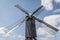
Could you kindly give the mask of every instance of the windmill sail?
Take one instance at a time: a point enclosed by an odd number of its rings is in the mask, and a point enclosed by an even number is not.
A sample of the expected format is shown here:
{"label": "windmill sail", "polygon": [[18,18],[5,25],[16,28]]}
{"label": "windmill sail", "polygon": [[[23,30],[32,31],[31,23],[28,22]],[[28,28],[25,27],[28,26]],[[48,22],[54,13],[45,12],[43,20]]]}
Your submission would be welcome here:
{"label": "windmill sail", "polygon": [[43,5],[40,7],[31,14],[34,15],[34,14],[38,16],[40,13],[38,12],[42,12],[40,11],[44,10],[44,6]]}
{"label": "windmill sail", "polygon": [[6,32],[4,33],[9,33],[21,25],[27,18],[26,18],[22,20],[20,20],[16,23],[12,25],[8,26],[8,29],[4,31]]}
{"label": "windmill sail", "polygon": [[49,33],[53,35],[54,35],[59,31],[53,30],[55,29],[52,29],[56,27],[51,28],[43,24],[42,27],[42,29]]}
{"label": "windmill sail", "polygon": [[24,12],[25,14],[29,15],[29,13],[24,9],[20,6],[19,5],[15,5],[15,7],[16,7],[20,10]]}
{"label": "windmill sail", "polygon": [[47,23],[35,17],[35,19],[41,23],[42,23],[47,26],[41,27],[44,29],[48,32],[52,34],[56,34],[57,31],[58,33],[58,29]]}

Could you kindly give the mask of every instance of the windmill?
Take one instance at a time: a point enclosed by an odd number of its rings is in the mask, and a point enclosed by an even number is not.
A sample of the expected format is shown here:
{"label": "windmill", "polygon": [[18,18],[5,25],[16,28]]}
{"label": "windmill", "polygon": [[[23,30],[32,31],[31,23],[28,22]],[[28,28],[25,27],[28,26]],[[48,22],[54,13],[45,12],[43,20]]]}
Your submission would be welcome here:
{"label": "windmill", "polygon": [[[33,15],[37,13],[37,12],[41,12],[44,8],[44,6],[43,5],[36,10],[31,14],[30,14],[24,9],[20,6],[19,5],[15,5],[15,7],[16,7],[27,15],[25,18],[26,19],[20,20],[16,23],[14,25],[10,25],[12,26],[8,29],[4,31],[7,33],[8,33],[12,31],[13,30],[19,26],[17,25],[21,25],[24,21],[26,21],[25,34],[26,39],[24,40],[37,40],[36,37],[37,37],[36,30],[35,20],[36,20],[41,23],[45,24],[47,27],[44,27],[45,31],[46,29],[48,33],[49,32],[52,34],[56,34],[58,31],[58,29],[49,24],[38,18]],[[47,30],[48,29],[50,30]]]}

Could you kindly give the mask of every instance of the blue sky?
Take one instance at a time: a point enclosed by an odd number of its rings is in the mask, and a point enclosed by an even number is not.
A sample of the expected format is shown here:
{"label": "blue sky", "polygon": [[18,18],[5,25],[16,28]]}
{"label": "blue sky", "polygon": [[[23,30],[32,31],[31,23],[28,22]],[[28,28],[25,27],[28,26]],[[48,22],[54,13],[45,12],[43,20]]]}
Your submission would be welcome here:
{"label": "blue sky", "polygon": [[[47,0],[48,1],[44,0],[46,1],[45,2],[42,0],[0,0],[0,25],[1,29],[4,29],[4,27],[8,28],[9,26],[10,25],[15,23],[19,20],[25,18],[26,15],[21,11],[14,6],[17,4],[21,6],[25,9],[30,13],[34,12],[36,9],[42,5],[44,5],[45,8],[44,11],[43,10],[39,16],[37,16],[37,17],[43,20],[46,20],[46,18],[46,17],[52,16],[52,17],[51,18],[53,19],[49,19],[51,20],[48,19],[47,17],[48,20],[50,20],[48,21],[49,24],[49,21],[52,20],[56,20],[58,18],[59,25],[60,23],[59,21],[60,19],[59,20],[60,16],[59,18],[58,15],[60,15],[59,13],[60,11],[59,12],[60,5],[59,0],[55,0],[53,1],[49,0],[51,1]],[[0,34],[0,40],[21,40],[19,39],[23,40],[25,33],[24,35],[25,31],[25,21],[22,25],[17,28],[7,35],[3,35],[3,33]],[[48,35],[47,33],[43,34],[44,35],[41,35],[37,33],[38,34],[38,38],[37,36],[38,40],[42,39],[40,40],[44,40],[44,37],[45,39],[47,34]],[[45,40],[56,40],[55,39],[56,35],[55,37],[47,37],[48,39]],[[54,24],[58,22],[53,21],[55,22],[53,22]],[[54,19],[53,18],[53,17],[57,17],[56,16],[58,17]],[[46,5],[48,3],[50,5]],[[36,25],[39,26],[39,24]],[[57,36],[59,34],[58,32]],[[56,15],[54,16],[51,15]],[[59,26],[58,24],[56,25]],[[44,3],[46,2],[46,4]],[[35,14],[34,16],[36,16]],[[51,22],[50,24],[52,24]],[[38,30],[38,26],[37,29]],[[42,32],[44,33],[44,31]],[[42,30],[43,30],[43,29],[42,28]],[[40,31],[38,31],[38,32],[39,32]],[[50,39],[51,38],[53,39]],[[56,37],[56,39],[57,39],[57,38]],[[45,34],[46,34],[46,35],[45,35]]]}

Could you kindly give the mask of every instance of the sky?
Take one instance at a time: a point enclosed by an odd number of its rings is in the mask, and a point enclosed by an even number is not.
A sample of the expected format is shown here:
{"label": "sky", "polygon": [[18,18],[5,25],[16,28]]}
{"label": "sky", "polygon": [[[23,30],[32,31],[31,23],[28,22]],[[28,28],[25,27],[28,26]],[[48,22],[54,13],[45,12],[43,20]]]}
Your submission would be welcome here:
{"label": "sky", "polygon": [[[17,4],[24,8],[26,11],[28,11],[29,13],[33,13],[36,9],[42,5],[46,8],[42,12],[38,12],[39,14],[38,15],[36,14],[34,16],[36,16],[37,18],[44,20],[44,21],[57,28],[60,30],[60,13],[59,13],[60,12],[60,0],[0,0],[0,40],[24,40],[25,39],[25,34],[24,33],[25,33],[25,22],[21,26],[18,25],[18,27],[14,30],[7,34],[5,34],[3,30],[5,30],[11,27],[10,26],[11,24],[13,24],[19,21],[18,20],[24,19],[26,15],[26,14],[24,14],[22,11],[15,7],[15,5],[17,5]],[[47,32],[45,30],[42,29],[43,26],[45,26],[45,25],[40,25],[41,23],[39,25],[39,22],[36,23],[37,26],[36,27],[37,28],[37,40],[60,40],[60,31],[59,32],[58,31],[56,35],[52,35]],[[40,13],[42,13],[40,14]]]}

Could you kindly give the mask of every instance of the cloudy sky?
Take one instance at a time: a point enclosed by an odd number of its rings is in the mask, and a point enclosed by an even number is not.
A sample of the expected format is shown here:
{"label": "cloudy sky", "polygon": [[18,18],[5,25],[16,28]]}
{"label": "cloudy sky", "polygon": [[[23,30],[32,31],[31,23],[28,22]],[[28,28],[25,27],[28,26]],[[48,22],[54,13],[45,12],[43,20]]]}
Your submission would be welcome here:
{"label": "cloudy sky", "polygon": [[[43,20],[53,26],[59,29],[60,30],[60,12],[59,14],[60,10],[60,0],[0,0],[0,40],[24,40],[25,39],[24,35],[25,36],[24,32],[25,34],[25,21],[21,26],[17,25],[19,26],[14,30],[7,34],[3,31],[5,30],[8,31],[6,30],[12,27],[10,25],[15,23],[19,20],[24,19],[26,15],[21,11],[14,6],[17,4],[18,4],[24,8],[24,10],[25,8],[27,12],[28,11],[30,13],[34,12],[36,9],[42,5],[46,8],[41,12],[40,16],[39,14],[37,15],[38,14],[33,15]],[[58,31],[56,35],[52,35],[45,31],[45,29],[44,31],[42,27],[46,25],[41,24],[43,25],[39,25],[42,23],[39,24],[38,22],[36,23],[37,27],[37,36],[38,34],[37,39],[40,40],[60,40],[60,31],[59,32]],[[39,11],[39,13],[40,13],[40,12]],[[38,24],[37,25],[37,23],[38,23]],[[23,30],[23,31],[22,32],[22,30]]]}

